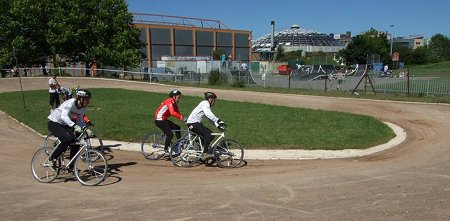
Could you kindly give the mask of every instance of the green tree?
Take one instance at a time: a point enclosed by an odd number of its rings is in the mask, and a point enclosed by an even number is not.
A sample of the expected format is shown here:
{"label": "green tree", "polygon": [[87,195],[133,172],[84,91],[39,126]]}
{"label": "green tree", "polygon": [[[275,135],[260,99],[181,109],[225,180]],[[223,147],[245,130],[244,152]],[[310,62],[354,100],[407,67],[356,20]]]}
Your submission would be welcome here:
{"label": "green tree", "polygon": [[363,64],[367,62],[367,55],[375,54],[379,54],[385,63],[390,60],[389,53],[390,49],[390,45],[387,38],[385,33],[376,30],[372,28],[363,34],[352,37],[351,41],[346,48],[338,52],[338,56],[342,57],[347,65],[352,64]]}
{"label": "green tree", "polygon": [[276,51],[275,56],[275,60],[278,61],[284,61],[285,53],[284,55],[285,51],[283,45],[278,45]]}
{"label": "green tree", "polygon": [[19,65],[35,65],[44,64],[50,54],[50,48],[46,38],[48,28],[46,25],[51,17],[49,7],[50,0],[42,0],[38,1],[30,0],[0,0],[0,6],[3,10],[0,14],[1,25],[0,26],[0,63],[2,66],[15,64],[13,53],[13,47],[15,52]]}
{"label": "green tree", "polygon": [[142,48],[145,44],[140,41],[140,30],[133,25],[132,16],[128,11],[125,0],[73,0],[69,1],[63,0],[0,0],[0,5],[4,12],[0,16],[2,23],[0,27],[0,61],[2,65],[11,64],[12,47],[16,48],[19,63],[34,65],[42,64],[56,54],[70,62],[88,62],[92,61],[102,65],[116,66],[124,68],[137,66],[143,56]]}
{"label": "green tree", "polygon": [[450,39],[447,37],[441,34],[435,34],[431,39],[427,52],[428,61],[434,63],[443,61],[450,60]]}

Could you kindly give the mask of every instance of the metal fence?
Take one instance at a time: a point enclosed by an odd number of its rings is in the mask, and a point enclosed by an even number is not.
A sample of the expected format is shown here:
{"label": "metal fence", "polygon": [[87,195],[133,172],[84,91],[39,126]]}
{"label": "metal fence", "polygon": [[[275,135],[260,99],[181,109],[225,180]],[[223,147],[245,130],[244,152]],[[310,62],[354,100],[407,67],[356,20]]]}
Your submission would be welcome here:
{"label": "metal fence", "polygon": [[[319,77],[314,80],[308,80],[302,79],[297,76],[280,75],[272,72],[254,72],[239,69],[238,64],[232,64],[231,69],[228,68],[222,69],[214,63],[206,67],[211,70],[217,68],[222,76],[230,83],[240,81],[247,85],[259,86],[263,87],[296,88],[327,91],[338,90],[352,92],[359,83],[359,87],[355,90],[359,92],[364,91],[371,92],[372,88],[368,82],[360,77],[346,77],[341,85],[338,85],[338,80],[325,77]],[[437,78],[410,77],[408,83],[408,78],[402,78],[398,77],[392,78],[381,78],[374,75],[370,75],[370,79],[374,86],[377,93],[392,94],[406,94],[422,96],[450,96],[450,80],[445,80]],[[36,67],[36,68],[19,69],[16,73],[11,70],[2,70],[2,77],[13,77],[18,75],[23,76],[44,76],[46,72],[63,76],[88,77],[92,77],[94,72],[97,78],[98,77],[151,81],[152,77],[141,69],[137,68],[134,70],[126,71],[115,69],[97,69],[95,70],[76,67],[64,68],[47,68],[44,72],[43,68]],[[173,74],[164,73],[150,73],[155,76],[164,75],[161,81],[180,82],[185,82],[193,84],[207,84],[210,73],[201,73],[181,68],[181,72],[177,72]],[[177,67],[184,67],[188,64],[182,64]]]}

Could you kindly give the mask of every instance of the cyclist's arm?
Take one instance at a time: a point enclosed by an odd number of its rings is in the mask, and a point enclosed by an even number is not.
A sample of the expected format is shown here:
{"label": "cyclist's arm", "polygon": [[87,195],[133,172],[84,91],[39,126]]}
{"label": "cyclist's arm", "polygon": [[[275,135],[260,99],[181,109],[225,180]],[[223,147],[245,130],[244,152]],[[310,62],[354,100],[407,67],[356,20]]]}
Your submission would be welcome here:
{"label": "cyclist's arm", "polygon": [[[71,120],[70,115],[72,111],[71,111],[75,104],[75,102],[71,102],[71,103],[67,105],[62,108],[61,117],[61,119],[64,123],[65,124],[71,127],[72,127],[76,124]],[[77,120],[78,122],[78,117]]]}
{"label": "cyclist's arm", "polygon": [[168,108],[170,115],[175,117],[176,118],[177,118],[182,121],[183,119],[183,115],[182,117],[181,113],[179,113],[178,109],[174,107],[174,106],[171,102],[169,105],[168,103]]}
{"label": "cyclist's arm", "polygon": [[205,115],[216,127],[218,126],[217,122],[219,118],[215,116],[213,112],[211,110],[209,103],[204,103],[207,105],[203,105],[203,108],[202,108]]}

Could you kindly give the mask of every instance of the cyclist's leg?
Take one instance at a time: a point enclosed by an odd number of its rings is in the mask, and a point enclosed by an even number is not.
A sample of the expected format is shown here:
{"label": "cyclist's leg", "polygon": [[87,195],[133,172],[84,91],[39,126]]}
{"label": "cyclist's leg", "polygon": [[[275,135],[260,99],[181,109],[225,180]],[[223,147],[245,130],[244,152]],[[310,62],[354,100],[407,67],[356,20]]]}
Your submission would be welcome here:
{"label": "cyclist's leg", "polygon": [[161,121],[155,120],[155,125],[163,131],[163,132],[166,136],[165,144],[165,148],[168,148],[173,137],[173,133],[167,120],[165,121]]}
{"label": "cyclist's leg", "polygon": [[51,160],[58,158],[62,153],[66,150],[70,143],[72,143],[75,137],[73,133],[69,127],[65,127],[61,125],[58,123],[51,121],[49,121],[48,126],[49,131],[62,142],[55,148],[50,157]]}
{"label": "cyclist's leg", "polygon": [[171,129],[171,130],[175,130],[175,134],[178,140],[179,139],[181,138],[181,133],[180,128],[181,130],[180,126],[176,124],[169,120],[167,120],[168,123]]}
{"label": "cyclist's leg", "polygon": [[211,136],[212,131],[208,128],[203,125],[204,124],[199,123],[198,123],[191,124],[192,128],[190,128],[191,130],[199,135],[203,138],[202,143],[202,144],[204,148],[203,152],[206,153],[208,153],[209,148],[208,148],[210,143],[213,138],[212,134]]}

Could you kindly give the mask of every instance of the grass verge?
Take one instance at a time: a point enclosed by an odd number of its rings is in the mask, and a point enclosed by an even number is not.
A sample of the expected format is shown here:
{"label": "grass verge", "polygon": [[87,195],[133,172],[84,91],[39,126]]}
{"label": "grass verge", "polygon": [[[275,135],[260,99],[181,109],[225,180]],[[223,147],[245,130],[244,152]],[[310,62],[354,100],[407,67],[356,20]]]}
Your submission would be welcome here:
{"label": "grass verge", "polygon": [[[314,110],[249,103],[218,100],[212,111],[229,125],[227,137],[240,141],[247,149],[324,149],[328,150],[347,149],[363,149],[386,142],[395,136],[393,131],[383,123],[372,117],[338,112]],[[91,89],[93,98],[87,112],[88,116],[95,124],[94,131],[104,139],[136,142],[140,142],[146,133],[160,130],[153,124],[153,114],[157,107],[168,96],[164,94],[120,89],[102,89]],[[25,109],[19,92],[0,93],[0,109],[20,121],[43,134],[47,134],[47,118],[49,111],[47,90],[24,91],[26,105]],[[179,107],[182,114],[189,115],[190,111],[202,100],[198,97],[183,96],[180,102]],[[183,125],[179,120],[172,118],[173,122]],[[214,130],[206,120],[204,124],[209,126]]]}

